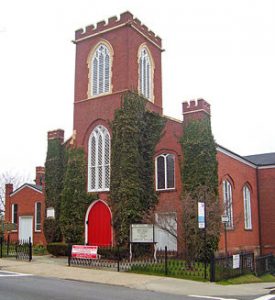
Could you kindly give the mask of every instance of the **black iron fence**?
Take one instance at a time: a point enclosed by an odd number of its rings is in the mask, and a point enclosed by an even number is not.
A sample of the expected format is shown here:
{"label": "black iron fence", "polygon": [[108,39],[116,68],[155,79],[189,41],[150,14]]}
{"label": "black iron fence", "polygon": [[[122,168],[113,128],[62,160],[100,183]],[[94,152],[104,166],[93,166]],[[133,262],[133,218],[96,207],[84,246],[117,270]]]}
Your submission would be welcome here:
{"label": "black iron fence", "polygon": [[16,257],[16,259],[32,261],[32,243],[30,238],[28,241],[21,240],[19,241],[11,241],[9,237],[9,235],[7,239],[5,239],[2,237],[0,237],[0,258],[7,257]]}
{"label": "black iron fence", "polygon": [[71,248],[69,249],[68,266],[78,266],[91,268],[110,269],[118,272],[122,271],[139,273],[143,273],[189,279],[208,280],[214,282],[224,280],[246,274],[250,273],[259,276],[268,273],[275,273],[275,259],[272,254],[259,257],[254,257],[254,253],[241,253],[234,255],[213,257],[210,262],[200,261],[189,261],[178,255],[178,252],[168,251],[158,251],[155,260],[152,254],[148,254],[142,252],[135,256],[130,261],[129,256],[129,250],[117,247],[98,249],[99,257],[96,259],[88,259],[71,257]]}
{"label": "black iron fence", "polygon": [[210,266],[210,281],[214,282],[239,276],[248,273],[254,273],[254,253],[239,253],[241,254],[234,255],[215,257],[212,258]]}
{"label": "black iron fence", "polygon": [[210,264],[200,261],[192,262],[188,262],[177,255],[177,252],[165,251],[157,252],[157,259],[155,259],[151,256],[145,255],[129,259],[129,251],[126,259],[125,251],[124,249],[120,250],[119,248],[113,248],[111,249],[104,249],[104,251],[98,251],[106,254],[97,259],[76,258],[71,256],[71,249],[69,249],[68,264],[70,266],[77,266],[93,268],[108,269],[114,270],[119,272],[123,271],[139,273],[144,273],[182,278],[206,280],[210,280]]}
{"label": "black iron fence", "polygon": [[256,257],[255,262],[255,272],[256,276],[260,276],[267,273],[275,273],[275,259],[272,254],[270,254],[268,255]]}

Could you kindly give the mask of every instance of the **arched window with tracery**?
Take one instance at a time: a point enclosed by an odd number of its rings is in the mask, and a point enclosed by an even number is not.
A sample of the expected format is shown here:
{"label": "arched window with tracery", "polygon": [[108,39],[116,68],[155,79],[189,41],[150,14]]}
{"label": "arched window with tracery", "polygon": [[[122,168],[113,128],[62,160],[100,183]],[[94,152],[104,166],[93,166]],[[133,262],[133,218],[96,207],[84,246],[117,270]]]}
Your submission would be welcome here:
{"label": "arched window with tracery", "polygon": [[103,126],[99,124],[92,132],[89,139],[88,146],[88,192],[99,191],[108,191],[110,186],[110,136],[108,130]]}
{"label": "arched window with tracery", "polygon": [[139,92],[146,98],[150,100],[154,99],[153,98],[153,69],[152,60],[150,56],[148,48],[144,46],[140,49],[139,54]]}
{"label": "arched window with tracery", "polygon": [[104,44],[102,43],[98,45],[98,46],[94,52],[91,60],[90,65],[91,70],[90,75],[91,96],[96,96],[101,94],[110,92],[111,69],[111,60],[110,49]]}

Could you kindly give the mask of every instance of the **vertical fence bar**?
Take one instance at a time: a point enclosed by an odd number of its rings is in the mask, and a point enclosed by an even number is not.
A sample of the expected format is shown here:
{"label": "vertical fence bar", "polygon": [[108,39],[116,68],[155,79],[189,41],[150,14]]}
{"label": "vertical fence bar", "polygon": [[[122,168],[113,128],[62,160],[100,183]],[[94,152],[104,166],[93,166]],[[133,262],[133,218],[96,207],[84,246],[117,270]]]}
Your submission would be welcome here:
{"label": "vertical fence bar", "polygon": [[68,244],[68,266],[71,266],[71,260],[72,246],[71,244]]}
{"label": "vertical fence bar", "polygon": [[7,246],[7,256],[9,256],[10,240],[10,235],[8,232]]}
{"label": "vertical fence bar", "polygon": [[32,258],[32,246],[31,237],[29,237],[29,262],[31,262]]}
{"label": "vertical fence bar", "polygon": [[0,237],[0,257],[1,259],[3,255],[2,250],[3,252],[3,237]]}
{"label": "vertical fence bar", "polygon": [[165,246],[165,273],[166,277],[168,275],[168,271],[167,256],[167,246]]}
{"label": "vertical fence bar", "polygon": [[212,255],[210,261],[210,282],[215,282],[216,278],[215,277],[216,273],[215,275],[215,257],[216,256]]}
{"label": "vertical fence bar", "polygon": [[117,249],[117,271],[120,272],[120,249],[118,244]]}

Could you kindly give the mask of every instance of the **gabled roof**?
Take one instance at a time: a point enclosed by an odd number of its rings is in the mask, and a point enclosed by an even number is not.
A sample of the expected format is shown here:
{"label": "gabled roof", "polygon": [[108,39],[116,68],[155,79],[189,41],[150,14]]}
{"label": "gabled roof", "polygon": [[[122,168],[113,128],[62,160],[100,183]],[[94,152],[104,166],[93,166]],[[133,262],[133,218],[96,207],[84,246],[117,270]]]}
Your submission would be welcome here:
{"label": "gabled roof", "polygon": [[262,154],[258,154],[254,155],[244,156],[245,159],[248,160],[253,163],[259,166],[275,165],[275,153],[266,153]]}
{"label": "gabled roof", "polygon": [[30,188],[37,192],[42,193],[42,186],[33,184],[26,183],[24,184],[11,193],[10,196],[13,196],[14,195],[23,189],[27,187],[28,188]]}

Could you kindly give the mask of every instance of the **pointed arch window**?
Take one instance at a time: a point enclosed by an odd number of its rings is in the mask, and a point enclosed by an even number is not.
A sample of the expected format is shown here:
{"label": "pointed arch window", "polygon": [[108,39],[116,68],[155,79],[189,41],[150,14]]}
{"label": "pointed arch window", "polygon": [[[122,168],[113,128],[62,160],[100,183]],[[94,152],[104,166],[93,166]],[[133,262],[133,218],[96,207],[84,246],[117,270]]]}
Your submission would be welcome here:
{"label": "pointed arch window", "polygon": [[228,217],[228,221],[226,224],[226,228],[229,229],[233,229],[233,214],[232,195],[232,187],[229,181],[228,180],[224,180],[223,183],[223,195],[224,211],[224,215]]}
{"label": "pointed arch window", "polygon": [[244,222],[245,228],[246,230],[250,230],[252,229],[252,225],[251,208],[251,195],[250,190],[246,184],[243,189],[244,209]]}
{"label": "pointed arch window", "polygon": [[146,98],[150,100],[152,100],[153,96],[153,68],[152,63],[148,49],[146,47],[142,47],[140,51],[139,58],[139,92]]}
{"label": "pointed arch window", "polygon": [[110,92],[110,87],[111,69],[110,71],[111,60],[110,51],[106,45],[102,44],[100,44],[96,49],[92,57],[91,64],[92,68],[91,75],[91,83],[90,83],[92,88],[91,91],[92,96],[96,96],[101,94]]}
{"label": "pointed arch window", "polygon": [[88,192],[99,191],[108,191],[110,186],[110,136],[108,130],[104,126],[100,125],[95,128],[91,134],[89,139],[88,150]]}

